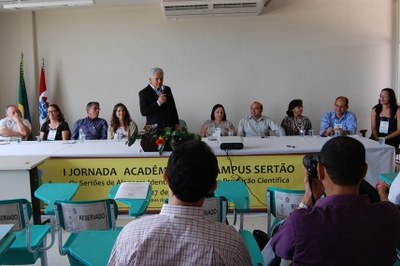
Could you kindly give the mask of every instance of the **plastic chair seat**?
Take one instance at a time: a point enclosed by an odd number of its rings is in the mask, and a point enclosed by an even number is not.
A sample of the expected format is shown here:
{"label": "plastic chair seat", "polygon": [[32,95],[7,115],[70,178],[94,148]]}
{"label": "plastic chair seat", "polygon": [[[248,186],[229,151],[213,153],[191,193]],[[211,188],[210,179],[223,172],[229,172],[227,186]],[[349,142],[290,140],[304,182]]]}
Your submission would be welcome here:
{"label": "plastic chair seat", "polygon": [[16,236],[14,232],[11,232],[3,238],[0,242],[0,257],[7,251],[15,240],[16,238]]}
{"label": "plastic chair seat", "polygon": [[[65,251],[69,250],[69,254],[84,265],[107,265],[112,249],[117,238],[122,229],[121,227],[115,229],[117,230],[101,231],[93,230],[83,231],[79,233],[72,233],[69,238],[65,243],[63,247]],[[101,245],[88,245],[88,243],[95,243],[99,241],[101,238]]]}
{"label": "plastic chair seat", "polygon": [[[0,265],[4,264],[7,265],[18,265],[35,264],[38,258],[41,257],[41,265],[47,265],[47,257],[46,250],[52,246],[46,246],[47,235],[51,230],[51,225],[32,225],[30,222],[32,212],[30,203],[25,199],[13,199],[11,200],[6,200],[0,201],[2,215],[8,215],[14,217],[18,217],[18,219],[13,219],[14,225],[13,229],[15,236],[15,240],[4,254],[0,258]],[[29,242],[31,250],[28,249],[28,242]],[[29,241],[27,241],[27,237],[29,237]]]}
{"label": "plastic chair seat", "polygon": [[[32,225],[30,229],[31,237],[31,245],[33,249],[39,248],[41,246],[41,242],[44,237],[50,232],[50,225],[46,224],[47,225]],[[26,235],[25,229],[21,231],[15,232],[16,236],[16,240],[14,242],[11,246],[11,248],[16,249],[21,249],[25,251],[27,250]]]}

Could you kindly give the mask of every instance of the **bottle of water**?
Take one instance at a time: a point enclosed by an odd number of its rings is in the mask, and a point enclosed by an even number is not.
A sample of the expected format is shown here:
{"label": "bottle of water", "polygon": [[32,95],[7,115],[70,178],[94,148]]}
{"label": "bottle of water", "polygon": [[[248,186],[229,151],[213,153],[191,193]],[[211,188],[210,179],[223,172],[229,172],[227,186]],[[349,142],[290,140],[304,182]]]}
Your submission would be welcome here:
{"label": "bottle of water", "polygon": [[85,133],[84,133],[82,128],[80,128],[79,131],[79,137],[78,137],[80,142],[84,142],[85,140]]}

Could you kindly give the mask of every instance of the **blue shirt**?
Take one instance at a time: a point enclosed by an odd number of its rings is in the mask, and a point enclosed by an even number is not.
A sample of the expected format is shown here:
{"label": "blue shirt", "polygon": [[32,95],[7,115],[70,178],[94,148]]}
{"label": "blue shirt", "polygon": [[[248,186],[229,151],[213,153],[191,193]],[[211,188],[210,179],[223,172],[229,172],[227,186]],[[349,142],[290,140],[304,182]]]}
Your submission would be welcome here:
{"label": "blue shirt", "polygon": [[313,208],[294,210],[277,231],[270,241],[272,249],[278,257],[292,260],[294,265],[393,265],[396,260],[396,248],[400,240],[400,212],[394,204],[387,202],[370,203],[365,195],[342,195],[338,196],[330,196],[320,199]]}
{"label": "blue shirt", "polygon": [[331,127],[334,128],[335,124],[339,124],[343,130],[347,132],[351,131],[354,135],[357,131],[357,120],[356,116],[353,112],[347,111],[344,114],[341,118],[336,118],[335,111],[330,111],[332,112],[325,112],[321,118],[320,130],[320,134],[322,137],[324,132],[327,128]]}
{"label": "blue shirt", "polygon": [[90,119],[89,117],[86,117],[75,122],[73,131],[70,139],[77,140],[79,136],[79,129],[83,128],[82,129],[88,140],[101,139],[107,139],[107,132],[108,126],[107,121],[101,118]]}

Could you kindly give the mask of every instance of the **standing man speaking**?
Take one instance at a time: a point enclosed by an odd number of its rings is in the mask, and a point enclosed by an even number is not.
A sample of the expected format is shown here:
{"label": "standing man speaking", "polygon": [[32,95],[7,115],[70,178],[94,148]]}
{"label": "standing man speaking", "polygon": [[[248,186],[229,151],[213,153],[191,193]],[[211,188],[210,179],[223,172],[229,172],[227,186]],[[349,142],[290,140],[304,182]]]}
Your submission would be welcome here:
{"label": "standing man speaking", "polygon": [[178,114],[175,103],[170,87],[163,85],[164,71],[160,68],[156,67],[149,70],[149,84],[146,88],[142,89],[139,93],[140,109],[142,116],[146,116],[146,125],[152,125],[157,124],[158,129],[162,129],[166,127],[170,127],[174,129],[179,129],[179,119]]}

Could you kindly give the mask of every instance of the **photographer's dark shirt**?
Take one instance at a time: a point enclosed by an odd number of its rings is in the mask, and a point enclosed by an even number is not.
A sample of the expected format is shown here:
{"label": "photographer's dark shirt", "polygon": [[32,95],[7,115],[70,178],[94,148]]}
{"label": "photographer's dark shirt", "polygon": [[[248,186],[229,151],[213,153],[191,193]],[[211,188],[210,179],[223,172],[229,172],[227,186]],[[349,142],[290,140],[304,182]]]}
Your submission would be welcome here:
{"label": "photographer's dark shirt", "polygon": [[330,196],[320,199],[313,208],[295,210],[286,220],[271,239],[271,246],[276,255],[285,259],[292,260],[294,265],[393,265],[396,260],[396,248],[400,240],[400,213],[396,206],[389,202],[369,203],[367,196],[347,195],[345,196]]}

